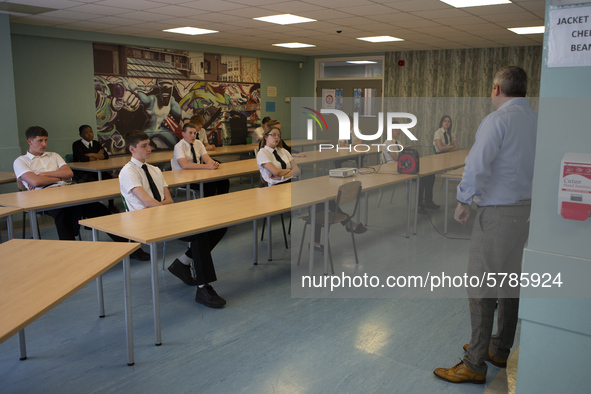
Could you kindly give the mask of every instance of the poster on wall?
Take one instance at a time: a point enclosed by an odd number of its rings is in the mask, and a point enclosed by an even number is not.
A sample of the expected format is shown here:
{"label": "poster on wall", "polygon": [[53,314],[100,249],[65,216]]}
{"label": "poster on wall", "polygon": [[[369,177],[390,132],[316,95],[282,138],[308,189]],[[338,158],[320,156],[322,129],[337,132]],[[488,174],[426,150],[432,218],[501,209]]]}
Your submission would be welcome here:
{"label": "poster on wall", "polygon": [[335,89],[322,89],[323,103],[322,108],[325,109],[335,109],[336,94]]}
{"label": "poster on wall", "polygon": [[591,7],[586,6],[584,7],[578,7],[559,9],[554,9],[550,11],[550,26],[548,46],[548,67],[578,67],[591,65]]}
{"label": "poster on wall", "polygon": [[[205,121],[203,126],[210,144],[218,146],[236,143],[237,138],[232,139],[232,126],[240,125],[240,130],[234,130],[234,134],[242,136],[247,132],[247,126],[257,126],[260,122],[260,59],[181,51],[169,51],[161,49],[129,47],[117,47],[117,51],[109,54],[109,46],[95,44],[95,75],[94,79],[97,132],[99,140],[110,154],[125,154],[125,134],[131,130],[142,130],[148,134],[154,147],[165,150],[172,149],[181,137],[182,124],[195,115],[201,115]],[[106,57],[110,61],[104,62],[100,56]]]}

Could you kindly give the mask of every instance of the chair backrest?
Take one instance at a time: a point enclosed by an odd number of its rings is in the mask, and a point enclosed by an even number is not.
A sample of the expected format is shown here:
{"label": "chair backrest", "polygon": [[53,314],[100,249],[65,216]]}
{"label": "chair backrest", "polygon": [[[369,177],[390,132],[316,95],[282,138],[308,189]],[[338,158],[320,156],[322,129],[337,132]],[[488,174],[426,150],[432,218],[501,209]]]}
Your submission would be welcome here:
{"label": "chair backrest", "polygon": [[359,202],[359,198],[361,194],[362,185],[360,181],[354,181],[341,185],[338,190],[336,199],[335,201],[338,208],[341,204],[345,204],[355,200],[355,205],[353,213],[349,216],[354,216],[358,208]]}
{"label": "chair backrest", "polygon": [[124,196],[122,195],[124,194],[120,194],[123,204],[124,208],[126,212],[129,212],[129,209]]}

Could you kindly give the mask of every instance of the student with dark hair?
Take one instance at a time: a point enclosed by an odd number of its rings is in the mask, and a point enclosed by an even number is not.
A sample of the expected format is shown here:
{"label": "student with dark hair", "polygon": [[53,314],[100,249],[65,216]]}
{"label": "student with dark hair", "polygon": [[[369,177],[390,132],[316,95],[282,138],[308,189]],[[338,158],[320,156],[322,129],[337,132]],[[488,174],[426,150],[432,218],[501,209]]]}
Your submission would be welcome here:
{"label": "student with dark hair", "polygon": [[[94,140],[94,133],[92,127],[89,125],[81,125],[79,128],[79,134],[81,139],[76,141],[72,144],[73,160],[75,162],[85,162],[108,159],[109,155],[99,141]],[[74,171],[74,179],[78,182],[89,182],[98,181],[98,174],[87,171]],[[110,199],[108,209],[115,214],[119,212],[118,208],[114,205],[114,200]],[[113,177],[110,172],[102,172],[102,179],[112,179]]]}
{"label": "student with dark hair", "polygon": [[[29,147],[26,154],[17,158],[14,162],[13,166],[15,174],[26,189],[33,190],[66,185],[73,175],[72,171],[59,154],[52,152],[46,152],[48,137],[48,133],[44,128],[37,126],[32,126],[25,133]],[[44,212],[54,218],[59,240],[74,240],[79,233],[79,226],[78,221],[83,217],[90,218],[104,216],[112,214],[103,204],[97,202],[49,210]],[[148,254],[139,249],[132,254],[132,258],[145,261],[151,259]],[[109,234],[114,241],[127,243],[126,239]]]}
{"label": "student with dark hair", "polygon": [[[132,131],[126,135],[126,141],[132,156],[131,161],[121,170],[119,178],[121,193],[125,200],[130,211],[145,209],[173,203],[169,190],[160,170],[156,167],[146,163],[152,151],[149,136],[141,131]],[[182,238],[182,240],[190,242],[190,246],[187,251],[173,262],[167,269],[189,286],[197,286],[195,301],[209,307],[218,308],[225,306],[226,301],[218,295],[210,284],[217,280],[211,252],[226,233],[226,227]],[[191,262],[193,263],[195,278],[191,272]]]}

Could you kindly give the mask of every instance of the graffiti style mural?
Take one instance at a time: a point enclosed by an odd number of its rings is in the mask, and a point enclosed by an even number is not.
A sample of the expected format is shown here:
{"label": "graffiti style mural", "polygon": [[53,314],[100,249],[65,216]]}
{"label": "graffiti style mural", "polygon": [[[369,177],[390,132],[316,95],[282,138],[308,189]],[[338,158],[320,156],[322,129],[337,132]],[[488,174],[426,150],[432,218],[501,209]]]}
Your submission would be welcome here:
{"label": "graffiti style mural", "polygon": [[207,131],[210,142],[219,146],[230,142],[229,130],[222,125],[232,116],[246,117],[251,125],[257,123],[260,116],[260,84],[213,82],[151,78],[134,78],[96,75],[94,80],[98,138],[110,154],[125,153],[125,132],[136,129],[145,131],[158,149],[172,149],[181,136],[182,121],[198,114],[203,116],[206,122],[203,127]]}

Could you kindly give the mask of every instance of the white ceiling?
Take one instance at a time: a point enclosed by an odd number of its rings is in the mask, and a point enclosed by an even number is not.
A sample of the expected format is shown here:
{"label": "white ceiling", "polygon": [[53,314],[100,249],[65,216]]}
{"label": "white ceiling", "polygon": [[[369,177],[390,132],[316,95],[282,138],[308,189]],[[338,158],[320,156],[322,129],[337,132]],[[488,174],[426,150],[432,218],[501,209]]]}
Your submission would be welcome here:
{"label": "white ceiling", "polygon": [[[508,27],[540,26],[544,24],[545,0],[512,0],[512,4],[457,9],[437,0],[305,0],[288,1],[276,0],[10,0],[11,3],[56,9],[36,15],[10,13],[11,22],[78,30],[85,30],[115,34],[165,39],[311,56],[415,50],[543,45],[543,34],[518,35],[507,30]],[[257,17],[289,13],[318,20],[314,22],[281,26],[251,19]],[[161,30],[185,26],[219,30],[216,34],[192,36],[164,32]],[[378,35],[389,35],[406,40],[401,42],[369,43],[355,38]],[[313,48],[291,49],[272,47],[271,43],[298,42],[317,45]],[[8,0],[0,0],[1,5]]]}

